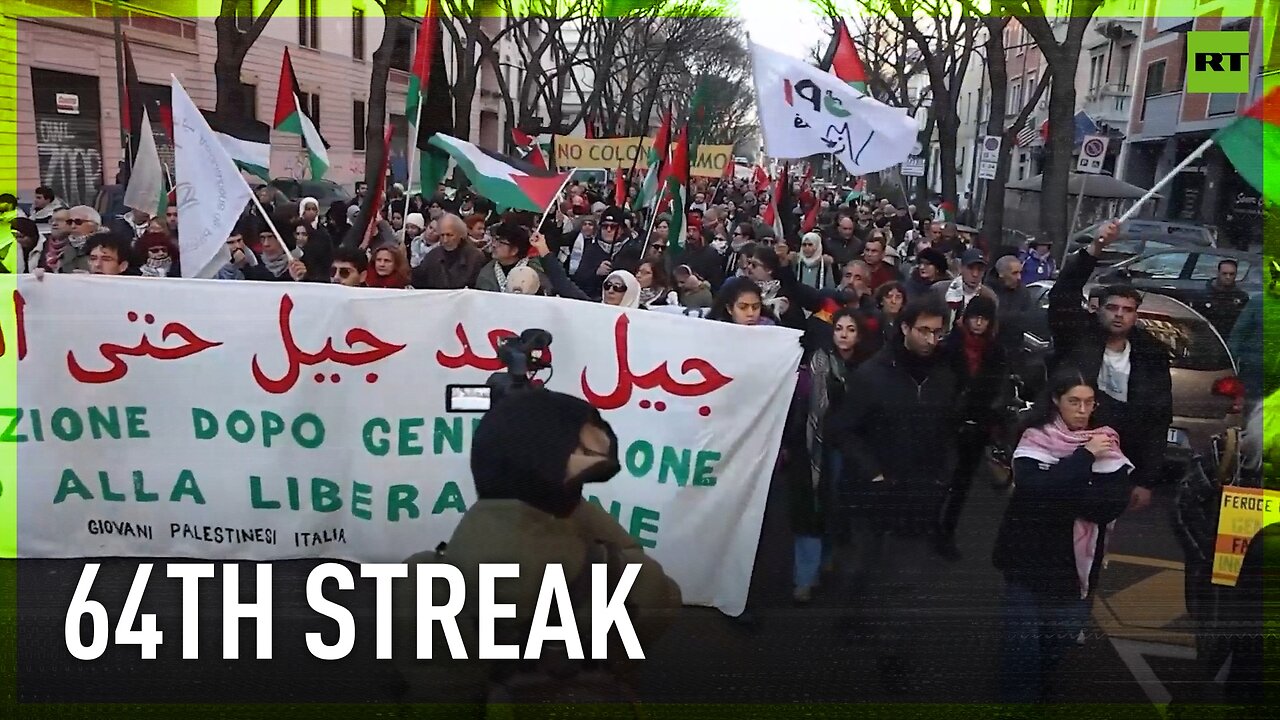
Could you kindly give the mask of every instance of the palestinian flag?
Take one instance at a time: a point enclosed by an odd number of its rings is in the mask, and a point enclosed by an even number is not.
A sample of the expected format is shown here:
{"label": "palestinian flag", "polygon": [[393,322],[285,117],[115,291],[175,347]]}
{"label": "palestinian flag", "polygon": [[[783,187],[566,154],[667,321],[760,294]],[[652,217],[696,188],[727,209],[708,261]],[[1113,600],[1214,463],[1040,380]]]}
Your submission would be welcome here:
{"label": "palestinian flag", "polygon": [[167,208],[169,194],[166,188],[166,179],[152,132],[149,115],[144,107],[142,114],[136,151],[124,197],[124,206],[147,213],[152,217],[163,217]]}
{"label": "palestinian flag", "polygon": [[511,134],[513,142],[520,152],[522,158],[539,170],[547,170],[548,166],[545,154],[541,145],[537,143],[534,137],[517,128],[512,128]]}
{"label": "palestinian flag", "polygon": [[801,233],[811,232],[817,226],[820,201],[812,189],[813,171],[814,166],[810,165],[802,181],[799,200],[801,207],[805,209],[805,213],[802,219],[800,229]]}
{"label": "palestinian flag", "polygon": [[778,241],[786,240],[784,218],[784,195],[789,195],[789,164],[784,164],[783,168],[775,183],[769,203],[764,212],[761,219],[764,225],[772,228]]}
{"label": "palestinian flag", "polygon": [[476,192],[503,208],[543,212],[552,204],[572,173],[553,173],[535,168],[529,163],[485,150],[469,142],[436,132],[430,139],[430,145],[446,154],[455,161],[471,182]]}
{"label": "palestinian flag", "polygon": [[629,186],[628,177],[628,173],[624,168],[620,167],[615,172],[615,192],[614,205],[622,209],[626,207]]}
{"label": "palestinian flag", "polygon": [[450,166],[450,157],[429,142],[435,133],[453,135],[455,125],[454,118],[455,104],[448,78],[443,46],[439,41],[441,20],[438,8],[429,23],[424,16],[424,23],[436,27],[432,32],[436,40],[430,47],[431,52],[428,58],[429,70],[425,79],[425,94],[420,104],[420,111],[414,111],[418,121],[416,128],[416,146],[419,151],[417,185],[429,199],[434,195],[439,184],[444,181]]}
{"label": "palestinian flag", "polygon": [[671,149],[667,166],[663,173],[665,180],[667,197],[670,201],[670,218],[668,237],[669,248],[668,252],[673,254],[683,249],[687,239],[687,220],[689,168],[689,127],[687,123],[681,129]]}
{"label": "palestinian flag", "polygon": [[664,114],[653,144],[648,151],[648,167],[637,201],[639,207],[649,208],[655,205],[659,197],[661,186],[660,180],[665,158],[668,152],[669,138],[672,118],[670,107]]}
{"label": "palestinian flag", "polygon": [[868,95],[867,74],[845,22],[839,19],[836,24],[834,36],[823,67],[864,95]]}
{"label": "palestinian flag", "polygon": [[[409,124],[410,147],[417,146],[421,124],[421,111],[429,89],[432,66],[440,36],[439,11],[439,0],[429,0],[418,30],[406,97],[406,109],[405,116]],[[409,177],[408,192],[412,193],[414,177]]]}
{"label": "palestinian flag", "polygon": [[141,138],[144,109],[143,93],[127,36],[123,32],[120,39],[125,81],[124,86],[120,88],[120,99],[121,129],[126,141],[125,145],[128,149],[129,166],[131,167],[137,152]]}
{"label": "palestinian flag", "polygon": [[1276,173],[1280,165],[1280,85],[1271,89],[1256,103],[1231,123],[1218,131],[1213,138],[1243,178],[1261,193],[1265,200],[1272,203],[1280,203],[1280,174]]}
{"label": "palestinian flag", "polygon": [[330,166],[327,149],[329,147],[303,108],[301,100],[302,94],[298,86],[287,46],[284,50],[274,120],[274,127],[277,131],[300,135],[309,154],[312,180],[322,178]]}
{"label": "palestinian flag", "polygon": [[266,182],[270,181],[271,148],[270,139],[270,126],[258,121],[245,119],[227,119],[210,112],[202,112],[203,116],[229,156],[240,169]]}

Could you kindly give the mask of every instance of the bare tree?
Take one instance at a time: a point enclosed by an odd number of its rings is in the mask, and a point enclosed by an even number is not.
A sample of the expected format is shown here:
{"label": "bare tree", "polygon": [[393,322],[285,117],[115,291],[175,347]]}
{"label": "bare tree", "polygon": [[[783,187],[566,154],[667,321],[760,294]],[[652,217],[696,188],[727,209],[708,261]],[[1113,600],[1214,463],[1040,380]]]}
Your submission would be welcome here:
{"label": "bare tree", "polygon": [[[957,174],[951,169],[957,168],[957,140],[961,121],[956,109],[962,83],[974,51],[979,21],[966,7],[957,8],[946,0],[888,0],[888,6],[901,24],[902,30],[919,51],[928,76],[932,100],[930,111],[939,147],[939,163],[941,167],[942,198],[954,206],[958,204]],[[863,0],[869,6],[879,0]]]}
{"label": "bare tree", "polygon": [[[1012,153],[1018,135],[1048,87],[1052,69],[1048,69],[1040,78],[1034,92],[1024,100],[1023,108],[1008,107],[1008,74],[1005,62],[1006,52],[1004,33],[1012,19],[1006,17],[986,16],[981,20],[988,33],[984,43],[987,59],[987,72],[990,88],[989,116],[986,130],[987,134],[1001,137],[1001,146],[994,178],[988,181],[985,186],[982,226],[983,235],[991,245],[1002,244],[1003,234],[1005,186],[1010,174]],[[1015,111],[1019,114],[1010,122],[1006,123],[1007,117]]]}
{"label": "bare tree", "polygon": [[[1065,17],[1047,18],[1042,0],[993,0],[993,11],[1018,19],[1034,40],[1052,74],[1048,112],[1050,134],[1045,150],[1043,181],[1040,194],[1039,235],[1054,237],[1054,255],[1060,254],[1066,245],[1069,219],[1068,182],[1073,162],[1075,101],[1075,77],[1084,33],[1104,0],[1065,0],[1054,11],[1064,11]],[[1060,40],[1055,29],[1065,29]]]}
{"label": "bare tree", "polygon": [[253,16],[253,0],[222,0],[219,14],[215,21],[217,52],[214,69],[216,94],[215,113],[221,117],[243,117],[245,105],[241,71],[248,51],[260,36],[283,0],[269,0],[258,15]]}

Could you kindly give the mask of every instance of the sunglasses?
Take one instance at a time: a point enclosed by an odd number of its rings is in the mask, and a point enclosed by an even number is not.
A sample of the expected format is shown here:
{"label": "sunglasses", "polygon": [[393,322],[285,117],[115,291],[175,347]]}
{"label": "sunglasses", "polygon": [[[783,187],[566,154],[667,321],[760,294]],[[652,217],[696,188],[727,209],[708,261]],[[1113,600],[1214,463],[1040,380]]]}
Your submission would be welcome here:
{"label": "sunglasses", "polygon": [[619,224],[614,222],[603,222],[598,226],[603,229],[608,229],[615,228],[619,227]]}
{"label": "sunglasses", "polygon": [[85,219],[81,219],[75,218],[77,219],[70,219],[66,222],[71,225],[77,226],[90,223],[90,221]]}
{"label": "sunglasses", "polygon": [[655,243],[651,244],[651,248],[658,252],[665,252],[668,246],[665,244],[661,244]]}
{"label": "sunglasses", "polygon": [[331,277],[337,277],[341,279],[346,279],[350,277],[354,274],[354,270],[349,267],[335,267],[331,269]]}
{"label": "sunglasses", "polygon": [[603,286],[603,290],[618,293],[625,293],[627,289],[625,285],[618,283],[605,283]]}

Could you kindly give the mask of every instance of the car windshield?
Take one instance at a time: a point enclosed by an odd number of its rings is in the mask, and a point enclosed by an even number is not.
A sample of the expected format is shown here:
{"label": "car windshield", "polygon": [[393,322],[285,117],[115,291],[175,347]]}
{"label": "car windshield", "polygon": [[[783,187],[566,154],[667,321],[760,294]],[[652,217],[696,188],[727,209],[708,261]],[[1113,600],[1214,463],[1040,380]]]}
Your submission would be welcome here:
{"label": "car windshield", "polygon": [[1172,317],[1166,314],[1140,312],[1139,324],[1161,342],[1170,351],[1170,361],[1173,368],[1197,371],[1218,371],[1233,368],[1230,355],[1221,338],[1206,321],[1200,318]]}

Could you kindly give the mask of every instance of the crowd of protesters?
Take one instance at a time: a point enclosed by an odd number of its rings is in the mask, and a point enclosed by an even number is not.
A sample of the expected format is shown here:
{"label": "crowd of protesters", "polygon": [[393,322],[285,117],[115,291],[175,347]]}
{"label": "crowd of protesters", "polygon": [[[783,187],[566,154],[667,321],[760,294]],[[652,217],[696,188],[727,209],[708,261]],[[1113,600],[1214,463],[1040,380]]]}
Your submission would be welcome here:
{"label": "crowd of protesters", "polygon": [[[1122,513],[1146,507],[1158,474],[1172,407],[1168,353],[1136,322],[1141,295],[1127,285],[1104,288],[1086,305],[1083,291],[1100,253],[1119,233],[1114,223],[1058,268],[1046,242],[997,252],[932,208],[896,207],[886,199],[824,194],[813,229],[783,233],[763,222],[770,199],[743,181],[694,186],[687,214],[646,217],[611,204],[612,189],[573,182],[540,228],[534,213],[501,211],[468,191],[407,198],[394,186],[369,232],[356,229],[368,189],[360,183],[354,200],[323,207],[310,197],[292,203],[267,187],[258,196],[272,223],[248,209],[226,241],[229,259],[215,274],[221,280],[329,282],[353,286],[540,294],[629,308],[681,313],[744,326],[778,325],[802,331],[803,358],[775,477],[788,488],[794,547],[793,599],[808,604],[834,566],[837,546],[853,545],[873,586],[899,570],[889,557],[911,543],[946,561],[957,561],[965,500],[988,445],[1002,432],[1013,438],[1011,498],[992,555],[1006,581],[1003,687],[1007,701],[1040,701],[1055,665],[1085,625],[1110,524]],[[40,187],[34,214],[13,224],[25,269],[35,271],[181,277],[176,207],[157,219],[135,212],[104,221],[92,207],[67,207]],[[1023,331],[1035,310],[1027,284],[1056,278],[1048,313],[1056,349],[1037,408],[1019,428],[1006,426],[1011,377],[1021,371]],[[876,649],[885,674],[903,673],[891,642]],[[796,227],[803,210],[785,206],[783,227]]]}

